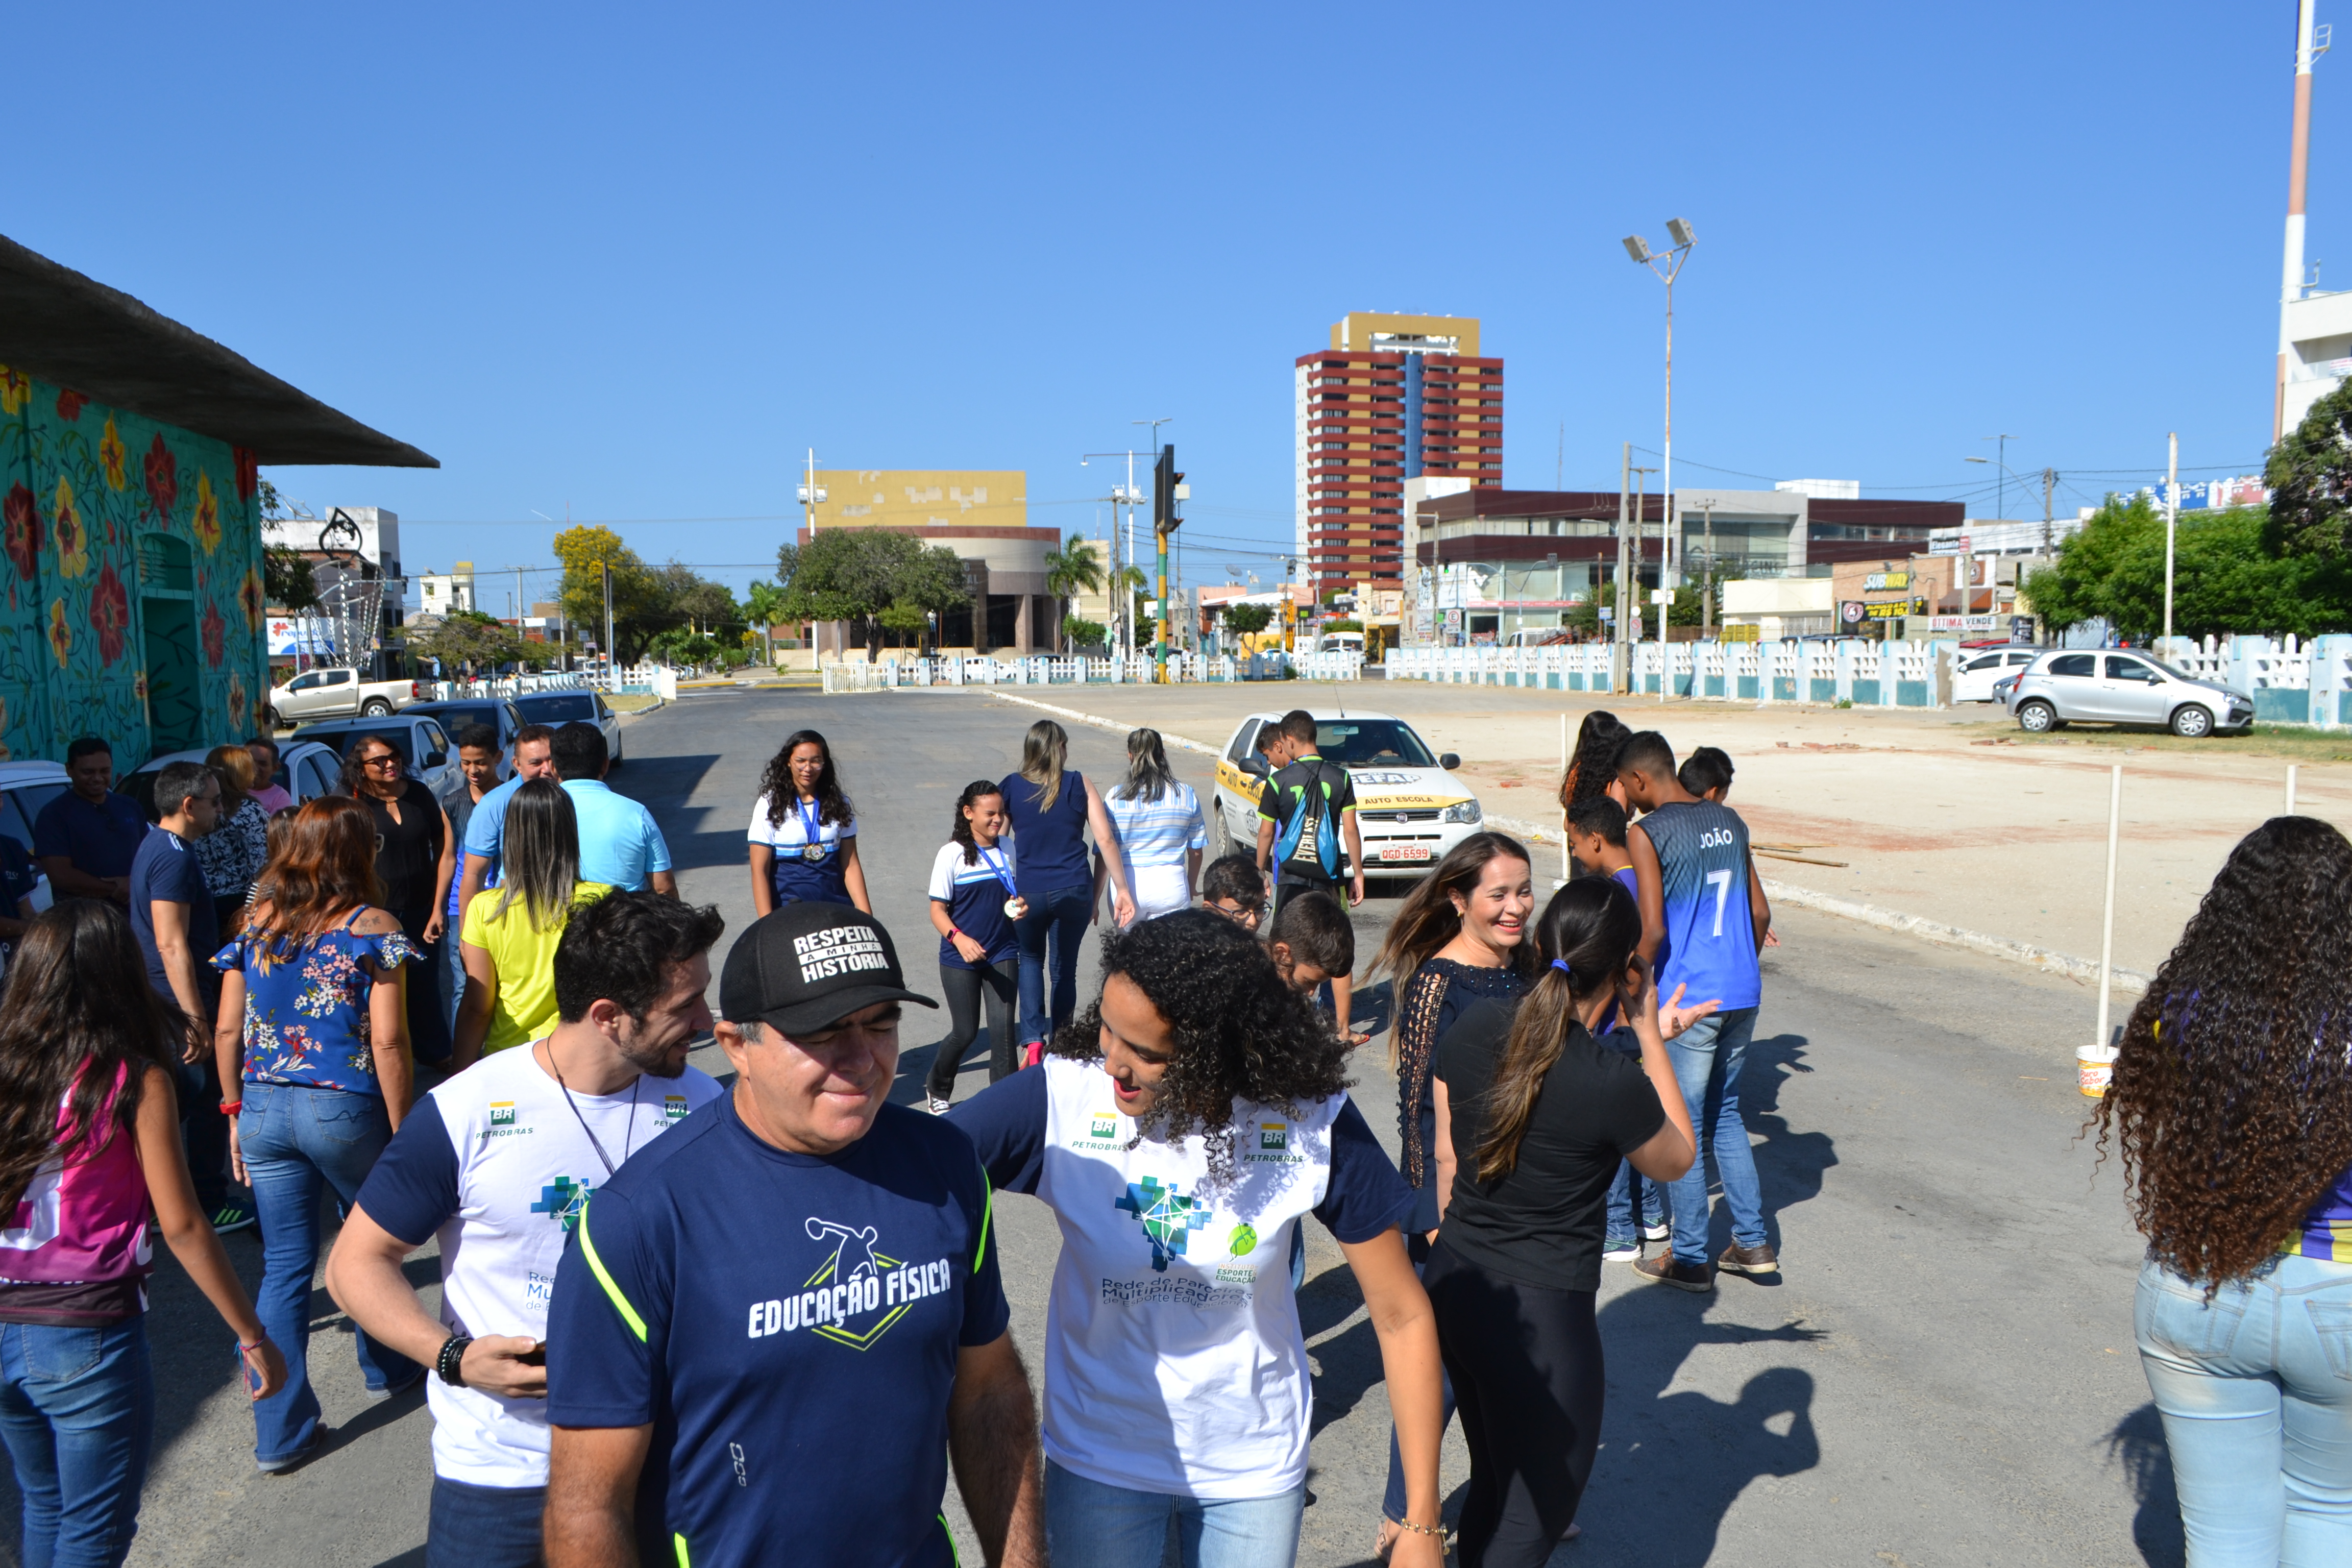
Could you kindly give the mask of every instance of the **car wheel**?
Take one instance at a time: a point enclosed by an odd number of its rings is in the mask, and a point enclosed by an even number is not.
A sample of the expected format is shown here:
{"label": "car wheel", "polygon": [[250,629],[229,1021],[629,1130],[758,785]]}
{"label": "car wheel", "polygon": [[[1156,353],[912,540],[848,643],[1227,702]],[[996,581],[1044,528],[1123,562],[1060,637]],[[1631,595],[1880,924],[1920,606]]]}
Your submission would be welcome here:
{"label": "car wheel", "polygon": [[2018,722],[2022,730],[2030,733],[2044,733],[2056,728],[2056,715],[2050,704],[2041,701],[2028,701],[2021,706],[2017,712]]}
{"label": "car wheel", "polygon": [[264,709],[263,719],[265,729],[272,733],[286,727],[283,720],[275,707]]}
{"label": "car wheel", "polygon": [[1211,810],[1211,860],[1220,859],[1234,852],[1234,846],[1223,802],[1213,796]]}
{"label": "car wheel", "polygon": [[2209,735],[2213,728],[2213,717],[2210,710],[2199,704],[2189,703],[2179,708],[2172,715],[2169,727],[2174,734],[2186,739],[2199,739]]}
{"label": "car wheel", "polygon": [[363,706],[362,711],[365,717],[383,717],[389,716],[393,710],[391,704],[383,698],[370,699]]}

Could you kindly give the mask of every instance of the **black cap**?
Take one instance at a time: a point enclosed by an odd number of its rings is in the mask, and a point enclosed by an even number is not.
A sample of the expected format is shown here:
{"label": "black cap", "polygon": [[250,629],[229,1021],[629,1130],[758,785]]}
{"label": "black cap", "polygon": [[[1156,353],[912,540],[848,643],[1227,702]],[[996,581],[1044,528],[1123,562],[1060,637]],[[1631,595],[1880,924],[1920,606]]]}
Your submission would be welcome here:
{"label": "black cap", "polygon": [[937,1007],[937,1004],[908,989],[890,936],[878,922],[849,905],[796,900],[753,922],[733,943],[722,970],[719,996],[721,1016],[738,1025],[758,1019],[792,1035],[817,1032],[876,1003],[895,1000]]}

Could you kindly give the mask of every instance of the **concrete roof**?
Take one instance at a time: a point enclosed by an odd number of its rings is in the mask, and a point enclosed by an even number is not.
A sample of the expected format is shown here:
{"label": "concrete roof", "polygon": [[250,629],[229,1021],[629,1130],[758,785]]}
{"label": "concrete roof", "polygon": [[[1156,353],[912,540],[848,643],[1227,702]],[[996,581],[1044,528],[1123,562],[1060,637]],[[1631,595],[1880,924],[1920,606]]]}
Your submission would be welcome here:
{"label": "concrete roof", "polygon": [[264,465],[330,464],[438,468],[436,458],[367,426],[265,372],[234,352],[112,289],[0,237],[0,363],[105,403],[247,448]]}

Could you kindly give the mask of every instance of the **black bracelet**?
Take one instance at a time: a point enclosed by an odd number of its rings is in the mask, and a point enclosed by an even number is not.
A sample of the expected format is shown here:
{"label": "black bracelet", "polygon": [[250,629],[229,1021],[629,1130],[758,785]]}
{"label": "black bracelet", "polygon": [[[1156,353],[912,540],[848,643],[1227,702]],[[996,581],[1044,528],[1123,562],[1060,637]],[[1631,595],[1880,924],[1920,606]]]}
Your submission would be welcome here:
{"label": "black bracelet", "polygon": [[446,1384],[457,1387],[465,1386],[462,1375],[462,1362],[467,1350],[474,1341],[468,1336],[453,1333],[441,1348],[437,1357],[436,1369],[438,1375]]}

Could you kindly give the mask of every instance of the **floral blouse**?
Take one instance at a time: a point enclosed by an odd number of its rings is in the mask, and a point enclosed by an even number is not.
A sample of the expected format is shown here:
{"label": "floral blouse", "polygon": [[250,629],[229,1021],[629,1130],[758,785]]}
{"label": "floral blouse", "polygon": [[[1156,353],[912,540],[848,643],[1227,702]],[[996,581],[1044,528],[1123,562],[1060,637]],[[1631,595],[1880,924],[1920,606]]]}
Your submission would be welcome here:
{"label": "floral blouse", "polygon": [[194,840],[193,846],[208,889],[215,898],[244,897],[267,861],[268,814],[258,802],[248,795],[235,814],[218,824],[213,832]]}
{"label": "floral blouse", "polygon": [[348,929],[363,910],[358,910],[342,926],[305,942],[240,935],[220,950],[211,962],[221,972],[241,971],[246,983],[243,1079],[380,1096],[371,1042],[370,989],[376,977],[422,955],[402,932],[362,936]]}

